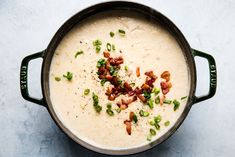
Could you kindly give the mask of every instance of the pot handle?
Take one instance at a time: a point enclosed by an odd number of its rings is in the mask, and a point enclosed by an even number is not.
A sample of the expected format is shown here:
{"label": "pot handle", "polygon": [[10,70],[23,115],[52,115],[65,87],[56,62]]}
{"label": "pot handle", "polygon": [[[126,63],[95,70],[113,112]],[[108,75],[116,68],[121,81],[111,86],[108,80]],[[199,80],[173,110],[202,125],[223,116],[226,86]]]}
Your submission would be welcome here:
{"label": "pot handle", "polygon": [[28,70],[28,63],[32,60],[38,58],[43,57],[43,52],[45,51],[43,51],[27,56],[22,60],[20,72],[20,85],[21,93],[24,99],[28,100],[28,101],[36,103],[40,105],[45,106],[43,103],[43,98],[40,99],[36,98],[33,97],[29,95],[28,90],[28,74],[27,76]]}
{"label": "pot handle", "polygon": [[194,49],[192,49],[192,50],[194,57],[199,56],[197,57],[202,57],[208,60],[210,76],[209,93],[206,95],[201,96],[197,97],[198,96],[194,96],[194,103],[197,103],[210,98],[214,96],[216,92],[217,82],[217,75],[216,64],[214,58],[210,55]]}

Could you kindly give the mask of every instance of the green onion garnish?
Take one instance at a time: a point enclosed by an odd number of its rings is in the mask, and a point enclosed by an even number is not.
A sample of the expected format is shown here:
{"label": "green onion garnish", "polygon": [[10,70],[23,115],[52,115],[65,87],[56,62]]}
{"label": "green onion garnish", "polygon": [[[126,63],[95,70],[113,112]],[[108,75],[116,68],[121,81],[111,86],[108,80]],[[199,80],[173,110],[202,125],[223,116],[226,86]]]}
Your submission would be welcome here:
{"label": "green onion garnish", "polygon": [[114,44],[112,44],[112,50],[115,51],[116,49]]}
{"label": "green onion garnish", "polygon": [[135,86],[135,83],[130,83],[130,86],[133,87]]}
{"label": "green onion garnish", "polygon": [[121,36],[124,36],[125,35],[125,31],[121,29],[118,30],[118,31]]}
{"label": "green onion garnish", "polygon": [[134,123],[137,123],[138,119],[137,120],[137,116],[138,115],[134,114],[133,119]]}
{"label": "green onion garnish", "polygon": [[156,131],[154,129],[150,128],[150,133],[153,137],[154,136],[156,135]]}
{"label": "green onion garnish", "polygon": [[187,96],[183,96],[185,97],[181,97],[181,100],[183,100],[187,98]]}
{"label": "green onion garnish", "polygon": [[164,124],[165,126],[169,126],[170,125],[170,121],[166,121]]}
{"label": "green onion garnish", "polygon": [[154,100],[150,99],[147,101],[147,105],[148,105],[150,109],[153,109],[154,106],[153,101]]}
{"label": "green onion garnish", "polygon": [[102,45],[102,42],[98,39],[94,41],[93,42],[93,46],[98,46]]}
{"label": "green onion garnish", "polygon": [[107,50],[110,51],[111,51],[111,45],[112,44],[108,43],[106,45]]}
{"label": "green onion garnish", "polygon": [[146,111],[140,110],[139,113],[141,117],[145,117],[149,116],[149,113]]}
{"label": "green onion garnish", "polygon": [[57,81],[61,81],[61,78],[59,77],[55,77],[56,82]]}
{"label": "green onion garnish", "polygon": [[150,125],[154,126],[155,124],[155,123],[154,119],[149,119],[148,121]]}
{"label": "green onion garnish", "polygon": [[96,53],[100,52],[101,48],[101,46],[96,46]]}
{"label": "green onion garnish", "polygon": [[90,89],[85,89],[84,91],[84,95],[88,95],[90,93]]}
{"label": "green onion garnish", "polygon": [[128,71],[128,66],[126,64],[124,67],[125,72],[126,71]]}
{"label": "green onion garnish", "polygon": [[160,89],[155,87],[155,88],[152,89],[152,94],[153,92],[155,96],[159,94],[160,93]]}
{"label": "green onion garnish", "polygon": [[156,99],[155,98],[155,103],[158,104],[160,103],[160,97],[158,95]]}
{"label": "green onion garnish", "polygon": [[117,108],[115,109],[117,113],[120,113],[121,111],[121,109],[119,108]]}
{"label": "green onion garnish", "polygon": [[68,71],[65,76],[65,74],[64,73],[63,77],[67,78],[68,81],[71,81],[73,76],[73,73],[72,73]]}
{"label": "green onion garnish", "polygon": [[82,54],[85,53],[81,50],[77,52],[76,51],[75,58],[77,58],[77,56]]}
{"label": "green onion garnish", "polygon": [[104,87],[104,85],[107,81],[105,78],[100,80],[102,81],[100,82],[102,87],[103,85]]}
{"label": "green onion garnish", "polygon": [[110,103],[109,103],[106,105],[108,109],[111,109],[112,108],[112,104]]}
{"label": "green onion garnish", "polygon": [[155,124],[155,128],[158,130],[160,130],[160,125],[159,124]]}
{"label": "green onion garnish", "polygon": [[174,111],[175,111],[179,108],[180,104],[180,102],[175,99],[173,102],[174,106]]}
{"label": "green onion garnish", "polygon": [[99,100],[98,96],[94,93],[92,93],[93,105],[96,111],[96,112],[100,113],[101,109],[102,111],[102,106],[99,105]]}
{"label": "green onion garnish", "polygon": [[161,122],[162,118],[159,114],[156,118],[155,116],[154,119],[155,123],[157,123]]}
{"label": "green onion garnish", "polygon": [[113,116],[114,114],[114,113],[111,109],[107,109],[106,112],[109,116]]}
{"label": "green onion garnish", "polygon": [[147,137],[147,140],[150,141],[151,141],[152,137],[152,135],[150,133]]}
{"label": "green onion garnish", "polygon": [[148,92],[144,90],[143,92],[144,96],[146,99],[150,99],[151,97],[151,93]]}
{"label": "green onion garnish", "polygon": [[105,65],[106,63],[105,59],[99,59],[97,62],[97,66],[95,67],[99,68]]}
{"label": "green onion garnish", "polygon": [[115,33],[114,32],[110,32],[110,36],[113,37],[114,37]]}
{"label": "green onion garnish", "polygon": [[171,104],[172,101],[167,99],[166,99],[162,102],[166,104]]}

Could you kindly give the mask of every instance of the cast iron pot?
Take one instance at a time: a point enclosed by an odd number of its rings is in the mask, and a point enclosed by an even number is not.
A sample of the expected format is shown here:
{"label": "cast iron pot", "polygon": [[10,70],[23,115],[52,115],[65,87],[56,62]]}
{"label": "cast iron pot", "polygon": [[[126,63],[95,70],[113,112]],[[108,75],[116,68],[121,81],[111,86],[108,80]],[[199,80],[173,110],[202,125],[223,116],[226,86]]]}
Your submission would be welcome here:
{"label": "cast iron pot", "polygon": [[[213,97],[216,91],[217,78],[216,71],[216,66],[214,58],[210,55],[191,48],[187,41],[179,29],[166,17],[164,15],[153,9],[144,5],[131,2],[117,1],[112,1],[98,4],[90,7],[79,12],[66,21],[59,29],[54,36],[46,49],[40,52],[25,57],[22,61],[20,75],[20,83],[21,93],[24,99],[38,104],[46,107],[50,114],[53,119],[58,126],[64,132],[72,139],[79,144],[89,149],[100,153],[114,155],[123,155],[132,154],[144,151],[149,149],[159,144],[171,136],[179,127],[186,117],[193,104]],[[73,27],[80,22],[88,17],[101,12],[110,11],[114,10],[126,10],[139,13],[143,15],[148,19],[152,21],[156,21],[169,31],[175,38],[182,49],[188,65],[190,71],[191,79],[190,91],[187,104],[182,114],[173,127],[161,137],[147,145],[139,147],[128,149],[111,150],[109,149],[102,149],[95,146],[91,145],[85,141],[83,141],[77,137],[67,128],[64,125],[59,119],[54,110],[51,103],[49,87],[49,76],[50,66],[55,50],[62,39]],[[32,60],[38,58],[42,58],[43,60],[41,74],[41,83],[43,98],[39,99],[33,97],[28,94],[27,76],[28,68],[28,63]],[[208,60],[210,76],[209,93],[205,95],[199,97],[195,96],[196,82],[196,72],[194,56],[202,57]]]}

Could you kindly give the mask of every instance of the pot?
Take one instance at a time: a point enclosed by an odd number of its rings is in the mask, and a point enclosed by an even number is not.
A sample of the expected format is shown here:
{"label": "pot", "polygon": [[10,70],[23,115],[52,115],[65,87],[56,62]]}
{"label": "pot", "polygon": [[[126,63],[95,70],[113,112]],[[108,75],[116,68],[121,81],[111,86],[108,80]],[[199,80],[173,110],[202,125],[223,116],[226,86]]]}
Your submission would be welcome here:
{"label": "pot", "polygon": [[[22,61],[20,72],[20,83],[21,93],[24,99],[33,102],[42,106],[46,107],[54,121],[62,131],[66,134],[72,139],[79,144],[89,149],[100,153],[114,155],[123,155],[132,154],[144,151],[149,149],[161,143],[171,136],[179,127],[182,123],[186,117],[193,104],[197,103],[204,100],[208,99],[214,96],[216,91],[217,81],[216,68],[216,64],[214,58],[210,55],[197,50],[191,48],[187,41],[179,29],[169,19],[159,12],[149,7],[139,4],[133,2],[115,1],[98,4],[85,9],[79,12],[66,21],[59,29],[54,36],[46,49],[37,53],[25,57]],[[162,136],[156,140],[147,145],[139,147],[128,149],[113,150],[103,149],[94,146],[89,144],[85,141],[83,141],[76,136],[67,128],[64,125],[59,119],[56,114],[52,106],[50,97],[49,84],[49,75],[50,65],[56,48],[64,36],[78,23],[84,19],[94,14],[112,10],[127,10],[140,13],[150,20],[156,21],[162,25],[166,29],[174,36],[178,43],[180,45],[186,59],[191,77],[190,83],[191,82],[189,95],[188,97],[188,101],[184,110],[180,117],[172,128]],[[43,96],[43,98],[35,98],[29,95],[27,82],[28,82],[27,76],[28,68],[28,64],[32,59],[42,58],[43,60],[41,74],[41,85]],[[204,58],[208,60],[210,76],[209,90],[208,94],[199,97],[195,96],[196,82],[197,78],[194,57],[196,56]]]}

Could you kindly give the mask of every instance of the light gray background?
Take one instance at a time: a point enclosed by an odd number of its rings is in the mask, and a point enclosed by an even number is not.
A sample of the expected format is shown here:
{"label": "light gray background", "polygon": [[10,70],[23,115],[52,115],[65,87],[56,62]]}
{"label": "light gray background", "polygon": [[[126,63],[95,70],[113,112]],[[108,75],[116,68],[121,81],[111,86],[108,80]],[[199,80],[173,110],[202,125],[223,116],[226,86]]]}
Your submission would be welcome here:
{"label": "light gray background", "polygon": [[[82,9],[100,1],[96,0],[6,0],[0,0],[0,56],[1,60],[0,81],[0,157],[48,157],[103,156],[87,150],[77,145],[60,131],[50,117],[46,109],[35,104],[26,101],[22,99],[19,89],[19,67],[22,59],[26,56],[46,48],[50,40],[59,27],[72,15]],[[218,88],[216,96],[210,100],[195,104],[181,127],[169,140],[157,147],[151,150],[134,156],[139,157],[149,156],[154,157],[161,157],[166,156],[179,157],[183,156],[192,157],[210,157],[218,156],[229,157],[234,156],[235,136],[235,110],[234,97],[235,63],[234,59],[235,41],[235,1],[231,0],[151,0],[140,0],[138,1],[159,10],[167,16],[180,28],[192,47],[209,53],[214,56],[217,62],[218,74]],[[34,61],[30,66],[30,88],[31,94],[39,97],[41,96],[40,83],[40,61]],[[200,95],[206,93],[208,88],[208,73],[206,61],[201,60],[197,60],[198,74],[198,84],[197,93]]]}

